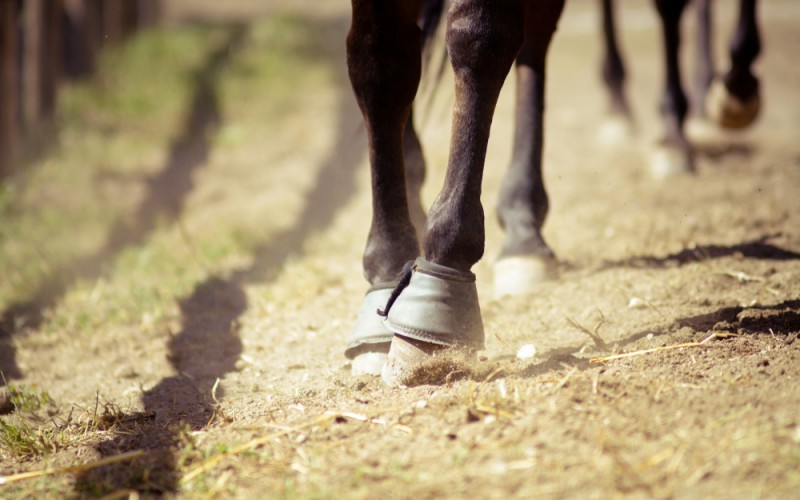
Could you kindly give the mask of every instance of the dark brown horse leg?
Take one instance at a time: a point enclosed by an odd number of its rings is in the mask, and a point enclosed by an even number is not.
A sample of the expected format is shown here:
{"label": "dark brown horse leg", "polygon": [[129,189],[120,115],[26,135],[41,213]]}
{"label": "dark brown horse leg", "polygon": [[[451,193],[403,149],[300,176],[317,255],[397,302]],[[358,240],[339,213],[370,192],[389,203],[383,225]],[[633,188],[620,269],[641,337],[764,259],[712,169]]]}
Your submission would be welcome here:
{"label": "dark brown horse leg", "polygon": [[522,43],[524,7],[523,0],[453,0],[448,13],[446,42],[456,81],[455,102],[449,160],[443,188],[429,212],[424,238],[425,259],[418,259],[404,289],[400,288],[387,306],[387,324],[396,333],[383,374],[384,381],[391,385],[400,383],[405,373],[428,356],[443,348],[454,346],[478,349],[483,347],[484,336],[472,267],[483,255],[485,234],[483,209],[480,200],[483,169],[491,122],[499,92]]}
{"label": "dark brown horse leg", "polygon": [[359,360],[353,359],[353,373],[376,372],[382,364],[380,357],[371,353],[387,353],[392,334],[381,322],[375,311],[384,305],[406,263],[413,260],[420,254],[417,236],[411,220],[405,186],[404,133],[420,77],[421,54],[421,35],[416,23],[417,7],[410,4],[419,2],[352,0],[352,22],[347,41],[347,61],[350,80],[365,122],[369,143],[369,158],[371,169],[373,217],[363,258],[364,275],[371,285],[345,353],[347,357],[364,359],[367,365],[361,368]]}
{"label": "dark brown horse leg", "polygon": [[697,17],[697,27],[696,36],[697,58],[695,69],[694,94],[692,101],[694,114],[702,118],[706,117],[705,109],[706,95],[712,82],[714,75],[713,50],[712,43],[712,0],[695,0],[695,6]]}
{"label": "dark brown horse leg", "polygon": [[662,23],[665,60],[665,87],[661,103],[661,113],[665,128],[662,139],[651,166],[651,172],[657,178],[694,170],[692,149],[684,134],[684,124],[688,109],[687,99],[682,86],[679,62],[680,34],[679,25],[687,0],[654,0]]}
{"label": "dark brown horse leg", "polygon": [[752,64],[760,53],[761,45],[756,15],[756,0],[740,0],[740,9],[738,22],[730,47],[731,66],[720,82],[715,82],[709,94],[707,102],[707,110],[709,117],[722,126],[728,128],[743,128],[751,124],[756,118],[760,110],[759,82],[752,72]]}
{"label": "dark brown horse leg", "polygon": [[626,72],[619,48],[616,32],[616,18],[613,0],[601,0],[601,30],[605,52],[602,59],[601,68],[602,77],[609,93],[611,113],[626,117],[630,117],[630,109],[624,91]]}
{"label": "dark brown horse leg", "polygon": [[548,0],[528,5],[525,26],[525,40],[516,61],[517,86],[515,128],[511,166],[504,179],[497,204],[497,212],[500,224],[506,232],[500,256],[494,267],[495,297],[530,293],[542,282],[555,277],[557,270],[557,264],[551,250],[542,238],[541,229],[548,211],[548,200],[542,176],[543,126],[546,68],[546,54],[564,4],[564,0]]}
{"label": "dark brown horse leg", "polygon": [[615,4],[612,0],[600,0],[601,6],[601,30],[604,52],[601,64],[601,75],[609,96],[609,113],[599,131],[598,137],[602,142],[616,144],[632,135],[634,127],[632,115],[625,92],[626,71],[619,47],[617,36]]}

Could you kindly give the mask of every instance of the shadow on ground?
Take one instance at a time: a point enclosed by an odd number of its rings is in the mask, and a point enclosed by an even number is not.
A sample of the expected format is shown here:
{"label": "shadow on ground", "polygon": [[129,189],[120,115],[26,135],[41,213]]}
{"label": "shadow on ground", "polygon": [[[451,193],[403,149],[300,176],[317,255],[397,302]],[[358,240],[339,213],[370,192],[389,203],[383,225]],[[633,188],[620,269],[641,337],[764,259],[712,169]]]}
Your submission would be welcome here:
{"label": "shadow on ground", "polygon": [[785,261],[790,260],[800,260],[800,253],[784,249],[769,242],[780,235],[767,235],[754,240],[744,242],[733,245],[705,245],[684,249],[679,252],[662,257],[646,256],[635,256],[624,260],[605,262],[599,269],[630,268],[662,268],[677,267],[692,263],[728,257],[739,257],[763,260]]}
{"label": "shadow on ground", "polygon": [[[100,486],[104,491],[128,487],[159,493],[178,490],[179,473],[176,453],[189,432],[204,428],[217,418],[214,406],[225,395],[215,382],[234,370],[242,350],[237,322],[248,306],[244,286],[250,283],[267,283],[277,278],[284,263],[291,256],[302,255],[303,244],[307,239],[330,225],[337,213],[351,198],[356,190],[356,173],[366,149],[360,114],[352,97],[341,52],[325,61],[334,65],[339,98],[337,137],[330,151],[318,169],[319,173],[314,185],[306,197],[307,203],[295,225],[282,233],[275,235],[254,250],[253,265],[233,270],[226,276],[213,276],[196,286],[192,293],[180,302],[182,321],[181,331],[169,340],[168,357],[177,374],[163,380],[143,395],[144,412],[129,421],[128,428],[114,439],[100,444],[97,449],[103,457],[138,449],[148,450],[147,456],[132,463],[98,469],[80,478],[76,487],[79,492]],[[334,29],[344,37],[346,20],[338,19],[318,28],[322,30]],[[162,177],[161,181],[191,188],[182,178]],[[228,46],[238,42],[241,36],[241,27],[231,33]],[[194,158],[205,161],[207,150]],[[209,88],[208,97],[213,97],[213,88]],[[230,48],[223,53],[230,55]]]}
{"label": "shadow on ground", "polygon": [[11,337],[27,329],[35,329],[42,325],[44,311],[56,305],[70,288],[79,280],[94,281],[101,276],[107,267],[122,250],[142,244],[159,223],[178,220],[182,211],[184,203],[193,186],[192,179],[195,172],[206,163],[210,150],[209,139],[221,124],[219,101],[216,92],[217,81],[221,71],[243,41],[247,30],[242,24],[228,27],[228,37],[195,74],[195,86],[182,133],[172,142],[166,164],[159,174],[149,181],[149,188],[136,213],[130,221],[121,222],[111,229],[104,245],[100,250],[56,271],[38,287],[37,291],[29,299],[9,306],[0,316],[0,368],[9,379],[16,378],[22,375],[14,359]]}
{"label": "shadow on ground", "polygon": [[[800,300],[789,300],[777,304],[765,305],[726,307],[708,313],[676,319],[667,324],[632,334],[614,343],[619,349],[630,345],[650,335],[660,336],[675,332],[687,327],[696,332],[709,332],[732,333],[739,335],[771,335],[785,339],[787,343],[793,343],[800,335]],[[549,350],[544,354],[545,360],[528,366],[517,373],[520,377],[534,377],[566,367],[575,367],[583,371],[592,366],[587,359],[574,356],[583,348],[583,344]]]}

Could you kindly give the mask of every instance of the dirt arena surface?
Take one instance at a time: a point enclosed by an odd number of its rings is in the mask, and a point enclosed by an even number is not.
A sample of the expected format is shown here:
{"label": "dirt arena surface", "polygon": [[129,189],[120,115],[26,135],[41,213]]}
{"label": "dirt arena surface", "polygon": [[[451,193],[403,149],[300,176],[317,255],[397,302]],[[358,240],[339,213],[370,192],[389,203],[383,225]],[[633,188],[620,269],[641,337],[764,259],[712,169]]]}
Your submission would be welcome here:
{"label": "dirt arena surface", "polygon": [[[83,464],[143,449],[142,453],[114,464],[0,485],[0,498],[44,494],[56,497],[162,495],[170,497],[414,498],[796,498],[800,489],[800,67],[800,5],[794,0],[767,0],[760,7],[764,53],[756,68],[762,79],[764,114],[750,131],[727,135],[693,118],[688,130],[697,147],[697,174],[656,182],[646,170],[659,128],[657,108],[662,72],[657,20],[649,4],[621,8],[622,43],[630,74],[628,89],[636,116],[635,137],[604,139],[606,102],[599,80],[599,40],[595,2],[569,2],[549,58],[545,175],[552,207],[544,233],[563,265],[561,276],[530,297],[493,300],[491,267],[502,239],[493,211],[497,189],[510,158],[513,79],[508,79],[495,116],[485,175],[486,253],[476,270],[488,345],[475,365],[454,361],[427,367],[408,388],[388,389],[374,378],[351,378],[343,349],[367,286],[359,264],[369,222],[370,197],[364,133],[346,78],[343,47],[350,14],[345,1],[314,10],[313,2],[272,2],[261,10],[230,4],[220,38],[220,75],[238,68],[236,58],[255,57],[262,31],[248,26],[263,16],[282,16],[311,27],[314,54],[287,85],[305,94],[277,103],[285,88],[245,86],[228,89],[226,107],[202,151],[203,169],[192,172],[177,217],[154,216],[147,238],[131,239],[116,259],[139,260],[158,271],[141,249],[172,249],[189,269],[175,298],[135,316],[122,314],[96,328],[78,329],[97,312],[115,309],[114,298],[140,285],[115,273],[112,258],[102,273],[84,276],[43,310],[41,322],[21,322],[0,336],[2,369],[10,385],[45,390],[52,399],[30,417],[41,427],[89,422],[83,436],[44,454],[24,456],[0,446],[0,475]],[[448,148],[452,85],[448,75],[436,89],[423,82],[416,116],[429,168],[424,197],[430,203],[440,187]],[[206,266],[186,242],[200,244],[230,226],[243,247]],[[219,2],[176,2],[169,11],[171,30],[199,18],[210,24],[221,16]],[[132,176],[130,181],[130,219],[147,215],[135,206],[170,194]],[[717,5],[716,37],[721,62],[733,23],[733,1]],[[685,82],[691,82],[691,11],[686,19]],[[154,163],[142,178],[178,182]],[[515,355],[526,343],[536,346],[535,357],[520,360]],[[10,426],[18,410],[0,418]]]}

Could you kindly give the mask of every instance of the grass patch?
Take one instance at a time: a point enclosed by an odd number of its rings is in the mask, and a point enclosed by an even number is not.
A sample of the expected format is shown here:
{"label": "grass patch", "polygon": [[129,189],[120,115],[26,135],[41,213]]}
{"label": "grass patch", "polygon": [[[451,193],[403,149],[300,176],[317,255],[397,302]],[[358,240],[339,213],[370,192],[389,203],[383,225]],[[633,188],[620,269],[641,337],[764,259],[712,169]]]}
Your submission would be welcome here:
{"label": "grass patch", "polygon": [[7,385],[10,401],[14,408],[13,414],[6,417],[0,418],[0,453],[18,459],[27,459],[44,455],[49,452],[57,450],[67,444],[68,439],[62,430],[47,424],[48,420],[56,411],[54,402],[47,392],[33,387]]}

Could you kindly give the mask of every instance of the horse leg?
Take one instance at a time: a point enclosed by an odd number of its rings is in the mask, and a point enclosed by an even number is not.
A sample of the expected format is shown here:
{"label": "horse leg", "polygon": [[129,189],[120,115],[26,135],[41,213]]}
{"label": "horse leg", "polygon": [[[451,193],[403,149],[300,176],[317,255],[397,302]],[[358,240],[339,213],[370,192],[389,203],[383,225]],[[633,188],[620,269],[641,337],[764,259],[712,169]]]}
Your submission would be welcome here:
{"label": "horse leg", "polygon": [[529,3],[525,20],[525,38],[516,62],[517,87],[514,142],[511,164],[502,184],[497,205],[498,218],[505,235],[500,255],[494,267],[494,291],[496,297],[530,293],[541,282],[554,278],[557,273],[557,263],[551,250],[542,238],[541,229],[548,211],[548,200],[542,176],[543,127],[546,54],[564,4],[564,0],[544,0],[535,8]]}
{"label": "horse leg", "polygon": [[684,134],[684,124],[688,109],[687,99],[681,83],[681,77],[679,65],[679,56],[680,38],[679,25],[687,0],[655,0],[658,14],[662,22],[665,63],[666,82],[661,104],[661,113],[665,128],[662,138],[651,166],[651,172],[656,179],[683,172],[690,172],[694,170],[692,149]]}
{"label": "horse leg", "polygon": [[386,323],[395,333],[382,375],[384,383],[398,385],[409,370],[440,350],[450,347],[462,347],[469,351],[483,347],[484,335],[472,266],[483,256],[485,238],[483,209],[480,200],[483,169],[492,118],[501,87],[522,43],[524,6],[523,0],[453,0],[448,13],[446,42],[456,81],[453,127],[448,165],[444,185],[429,212],[424,235],[425,259],[419,258],[385,307]]}
{"label": "horse leg", "polygon": [[695,70],[693,110],[696,115],[702,118],[706,118],[705,105],[707,92],[713,80],[714,72],[712,40],[712,30],[711,19],[712,15],[711,0],[695,0],[695,5],[697,16],[697,30],[696,34],[697,46],[697,60]]}
{"label": "horse leg", "polygon": [[612,0],[601,0],[601,29],[604,52],[601,64],[601,75],[609,96],[609,117],[601,129],[600,138],[605,142],[615,143],[632,133],[632,116],[625,92],[626,71],[619,48],[617,37],[615,8]]}
{"label": "horse leg", "polygon": [[760,38],[756,16],[756,0],[741,0],[738,23],[730,47],[731,67],[721,80],[713,83],[706,102],[706,109],[709,116],[722,127],[737,129],[750,125],[756,118],[760,110],[759,80],[752,74],[752,64],[759,55],[761,48]]}
{"label": "horse leg", "polygon": [[416,258],[420,253],[417,235],[411,220],[405,184],[404,133],[420,77],[421,55],[421,35],[416,23],[416,8],[400,1],[352,0],[352,23],[347,39],[347,64],[352,87],[363,116],[368,137],[371,172],[373,215],[363,258],[364,274],[371,286],[366,296],[345,352],[346,357],[353,359],[352,372],[378,374],[388,351],[393,334],[385,327],[375,311],[385,304],[406,263]]}

